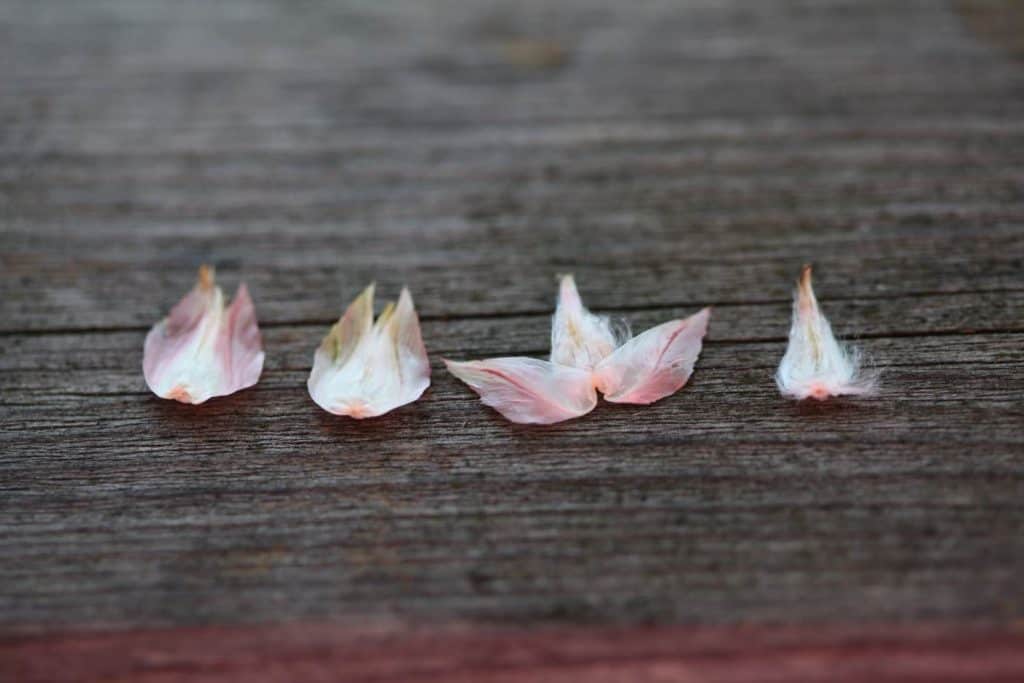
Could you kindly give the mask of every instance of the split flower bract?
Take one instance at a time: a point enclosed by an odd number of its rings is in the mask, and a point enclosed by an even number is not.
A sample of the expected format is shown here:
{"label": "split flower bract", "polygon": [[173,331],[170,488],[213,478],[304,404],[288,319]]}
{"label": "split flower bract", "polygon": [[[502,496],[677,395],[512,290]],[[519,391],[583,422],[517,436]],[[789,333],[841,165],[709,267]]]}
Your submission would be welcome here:
{"label": "split flower bract", "polygon": [[203,265],[200,269],[196,286],[173,308],[168,316],[152,328],[145,340],[143,367],[146,384],[159,397],[198,405],[214,397],[227,395],[256,384],[262,371],[264,356],[253,302],[244,283],[240,285],[230,306],[225,308],[223,291],[215,285],[213,267]]}
{"label": "split flower bract", "polygon": [[829,322],[820,311],[811,283],[812,266],[804,265],[794,299],[792,324],[790,329],[788,346],[776,374],[776,382],[783,396],[800,400],[807,398],[823,400],[831,396],[869,394],[876,388],[877,374],[862,371],[859,352],[854,348],[842,345],[835,339]]}
{"label": "split flower bract", "polygon": [[572,275],[561,278],[557,307],[553,319],[550,361],[525,357],[508,357],[466,362],[445,361],[448,369],[480,395],[483,402],[514,422],[549,424],[581,416],[596,407],[598,390],[610,402],[642,404],[652,403],[679,390],[689,378],[700,352],[711,312],[706,308],[689,318],[669,321],[630,339],[628,330],[615,328],[607,317],[593,314],[583,306]]}
{"label": "split flower bract", "polygon": [[373,316],[374,285],[370,284],[350,306],[324,339],[315,354],[313,367],[307,385],[311,398],[326,411],[359,419],[378,416],[418,399],[430,384],[430,367],[420,331],[419,322],[409,290],[403,288],[397,304],[389,303],[374,323]]}

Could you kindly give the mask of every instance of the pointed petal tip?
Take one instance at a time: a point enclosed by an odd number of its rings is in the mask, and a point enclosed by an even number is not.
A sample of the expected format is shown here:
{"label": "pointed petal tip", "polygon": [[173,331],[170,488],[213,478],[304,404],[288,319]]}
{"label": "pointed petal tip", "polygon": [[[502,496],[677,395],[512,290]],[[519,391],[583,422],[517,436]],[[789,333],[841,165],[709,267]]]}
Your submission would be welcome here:
{"label": "pointed petal tip", "polygon": [[709,325],[712,312],[712,307],[704,307],[697,312],[685,318],[676,319],[663,324],[666,325],[672,325],[675,329],[680,330],[687,328],[700,331],[699,338],[703,338],[706,334]]}
{"label": "pointed petal tip", "polygon": [[362,290],[350,303],[346,309],[342,317],[351,314],[358,312],[365,315],[368,308],[371,323],[373,316],[373,308],[375,296],[375,283],[372,282]]}
{"label": "pointed petal tip", "polygon": [[811,264],[804,264],[801,269],[798,285],[801,292],[808,292],[813,291],[812,284],[812,273],[813,269]]}
{"label": "pointed petal tip", "polygon": [[215,285],[215,267],[208,264],[202,264],[198,270],[197,284],[201,289],[206,290],[212,289]]}
{"label": "pointed petal tip", "polygon": [[442,357],[441,359],[448,371],[457,377],[461,379],[465,369],[471,366],[475,361],[457,361]]}
{"label": "pointed petal tip", "polygon": [[559,302],[574,306],[577,302],[581,302],[574,275],[570,273],[568,274],[562,274],[558,276],[559,284]]}
{"label": "pointed petal tip", "polygon": [[359,306],[364,306],[368,301],[372,311],[375,295],[375,282],[371,282],[360,291],[358,295],[353,298],[346,309],[346,313],[354,307]]}
{"label": "pointed petal tip", "polygon": [[415,311],[415,304],[410,290],[407,286],[403,286],[400,291],[398,302],[399,307],[406,304]]}
{"label": "pointed petal tip", "polygon": [[239,283],[232,302],[241,300],[243,301],[247,300],[251,301],[252,297],[249,289],[244,281]]}
{"label": "pointed petal tip", "polygon": [[796,301],[802,314],[807,315],[813,315],[817,307],[817,302],[812,283],[812,269],[811,265],[807,264],[802,268],[796,291]]}

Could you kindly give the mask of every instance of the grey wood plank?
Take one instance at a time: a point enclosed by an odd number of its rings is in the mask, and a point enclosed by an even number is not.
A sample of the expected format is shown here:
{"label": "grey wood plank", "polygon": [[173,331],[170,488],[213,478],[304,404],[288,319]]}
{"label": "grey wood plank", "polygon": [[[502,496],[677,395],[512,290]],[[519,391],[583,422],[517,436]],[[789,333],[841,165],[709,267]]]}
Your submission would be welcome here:
{"label": "grey wood plank", "polygon": [[[1021,306],[1005,300],[1015,295],[990,295],[992,306],[979,305],[980,295],[963,295],[966,304],[944,310],[932,304],[926,312],[906,313],[909,304],[898,301],[891,316],[898,326],[886,328],[885,305],[874,302],[831,302],[838,332],[856,328],[861,333],[850,343],[859,347],[876,367],[963,367],[967,371],[987,372],[1022,361],[1021,330],[982,334],[966,316],[979,307],[986,313],[977,323],[998,323],[999,302],[1006,306],[1007,322],[1020,313]],[[63,394],[144,393],[141,371],[143,331],[129,332],[12,335],[4,338],[5,353],[0,359],[0,384],[7,400],[17,393],[44,390],[55,398]],[[770,375],[784,351],[788,322],[788,304],[756,306],[721,307],[713,311],[712,323],[698,367],[707,369],[763,371]],[[425,321],[422,325],[428,350],[437,370],[443,357],[461,360],[510,355],[545,357],[549,353],[550,317],[540,315],[481,319]],[[276,327],[263,330],[267,360],[261,386],[278,389],[294,384],[311,366],[313,352],[331,323]],[[637,331],[691,311],[678,309],[632,312],[623,316]],[[867,306],[882,319],[858,318]],[[945,320],[963,326],[942,331]]]}
{"label": "grey wood plank", "polygon": [[[1024,73],[1012,45],[979,23],[971,2],[599,2],[594,0],[401,3],[107,0],[0,3],[0,468],[0,632],[307,620],[451,620],[735,623],[964,619],[1013,622],[1024,614],[1024,400]],[[546,353],[555,275],[574,271],[589,306],[628,318],[636,329],[715,305],[707,346],[688,387],[650,407],[603,405],[581,420],[545,428],[508,425],[441,369],[440,358]],[[349,299],[374,278],[382,295],[412,286],[434,365],[434,384],[422,400],[375,421],[355,422],[326,415],[303,389],[313,347]],[[148,395],[139,371],[144,332],[187,290],[203,261],[215,263],[228,290],[244,278],[253,289],[269,353],[259,386],[194,409]],[[798,405],[779,398],[771,377],[785,344],[793,279],[804,260],[816,263],[818,293],[839,334],[854,337],[886,374],[877,397]]]}
{"label": "grey wood plank", "polygon": [[[134,236],[126,248],[108,247],[104,238],[66,237],[66,245],[87,267],[72,269],[47,237],[9,257],[3,280],[6,312],[0,331],[144,327],[154,324],[193,284],[195,267],[204,260],[225,263],[221,278],[228,291],[243,277],[252,288],[261,320],[266,324],[306,322],[329,323],[368,282],[377,281],[383,296],[409,284],[423,316],[434,319],[550,312],[556,274],[574,271],[589,306],[598,311],[656,306],[683,309],[706,305],[760,302],[773,305],[773,326],[784,326],[794,274],[805,260],[818,264],[818,288],[822,299],[871,299],[857,315],[859,331],[872,332],[870,314],[876,305],[888,314],[888,330],[913,328],[914,310],[930,311],[899,295],[924,296],[939,317],[960,306],[965,317],[963,328],[1019,327],[1018,295],[1024,287],[1020,250],[1024,228],[984,229],[965,239],[963,226],[884,231],[848,232],[817,238],[809,226],[803,238],[757,238],[730,251],[728,235],[743,231],[725,229],[716,237],[684,239],[667,234],[623,243],[624,226],[591,227],[574,221],[555,230],[518,236],[511,230],[484,251],[473,247],[487,242],[484,229],[405,238],[401,233],[370,238],[332,239],[329,232],[273,231],[247,241],[244,230],[215,232],[213,237],[188,240],[173,236]],[[591,237],[586,244],[566,243],[581,229]],[[978,291],[978,303],[964,298]],[[393,245],[397,241],[407,244],[400,252]],[[893,297],[888,305],[878,297]]]}

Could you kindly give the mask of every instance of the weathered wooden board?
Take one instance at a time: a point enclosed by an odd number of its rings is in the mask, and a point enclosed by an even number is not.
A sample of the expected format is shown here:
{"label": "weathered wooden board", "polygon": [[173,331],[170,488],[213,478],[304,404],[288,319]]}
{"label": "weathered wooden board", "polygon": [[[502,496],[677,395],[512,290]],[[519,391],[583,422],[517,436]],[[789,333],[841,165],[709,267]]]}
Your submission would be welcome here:
{"label": "weathered wooden board", "polygon": [[[253,622],[404,620],[439,622],[798,623],[806,639],[819,622],[951,620],[937,637],[973,643],[966,623],[981,620],[995,628],[1024,616],[1024,83],[1024,65],[1006,28],[1022,16],[1010,1],[738,1],[337,3],[292,1],[8,0],[0,5],[0,631],[0,660],[30,661],[48,647],[95,662],[124,632],[93,646],[51,635],[80,629],[161,627],[187,663],[202,625],[222,625],[234,648],[264,648],[269,635],[232,627]],[[712,327],[694,379],[680,394],[648,408],[604,405],[582,420],[541,429],[506,424],[443,370],[440,358],[546,353],[556,274],[575,272],[587,304],[644,327],[713,305]],[[304,390],[313,350],[346,303],[371,279],[385,298],[412,287],[434,366],[434,383],[423,400],[376,421],[351,422],[319,412]],[[193,409],[148,395],[140,371],[143,334],[188,288],[202,262],[214,262],[227,289],[245,279],[254,293],[269,356],[258,387]],[[818,294],[841,335],[855,338],[885,375],[878,396],[801,406],[780,399],[771,377],[784,348],[793,280],[805,260],[816,264]],[[582,653],[564,671],[602,673],[609,680],[655,680],[654,660],[735,681],[765,661],[797,666],[775,651],[728,673],[670,657],[671,628],[650,651],[638,630],[622,638],[637,669],[601,669],[602,636],[565,632]],[[990,635],[955,653],[963,678],[1016,676],[1015,635]],[[450,634],[425,646],[414,633],[395,647],[413,657],[430,647],[537,648],[533,635],[501,635],[490,645]],[[915,632],[899,632],[889,654],[933,681],[941,645],[921,653]],[[506,680],[477,662],[457,661],[441,669],[449,680]],[[810,646],[822,662],[836,662],[857,649],[845,634]],[[356,648],[359,629],[326,627],[316,641]],[[550,659],[529,658],[507,681],[552,673]],[[388,652],[378,641],[354,674],[369,677]],[[725,647],[735,632],[723,629],[709,647]],[[407,679],[414,669],[394,669],[379,680]],[[233,676],[252,675],[241,655]]]}

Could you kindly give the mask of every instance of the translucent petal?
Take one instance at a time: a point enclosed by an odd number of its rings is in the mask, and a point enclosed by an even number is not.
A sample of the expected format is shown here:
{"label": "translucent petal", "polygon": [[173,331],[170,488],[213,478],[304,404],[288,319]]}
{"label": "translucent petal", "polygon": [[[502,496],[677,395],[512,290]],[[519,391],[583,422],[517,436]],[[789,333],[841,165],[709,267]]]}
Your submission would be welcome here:
{"label": "translucent petal", "polygon": [[326,411],[359,419],[378,416],[418,399],[430,384],[430,368],[412,298],[407,289],[403,289],[397,305],[389,303],[374,324],[372,317],[374,286],[370,285],[351,305],[325,338],[315,354],[313,368],[307,384],[311,398]]}
{"label": "translucent petal", "polygon": [[837,342],[827,319],[821,314],[811,283],[811,266],[804,266],[795,296],[788,346],[776,374],[777,385],[784,396],[797,399],[814,398],[823,400],[831,396],[868,394],[875,389],[877,381],[876,374],[862,371],[858,351]]}
{"label": "translucent petal", "polygon": [[700,353],[710,318],[710,309],[705,309],[686,319],[669,321],[650,329],[628,341],[600,363],[595,372],[595,382],[605,399],[612,402],[642,404],[648,404],[670,395],[686,384]]}
{"label": "translucent petal", "polygon": [[561,278],[560,289],[556,311],[553,317],[550,360],[555,363],[586,370],[594,369],[599,362],[610,354],[629,335],[627,329],[615,330],[609,318],[593,314],[584,307],[572,276],[567,274]]}
{"label": "translucent petal", "polygon": [[587,371],[528,357],[505,357],[480,361],[464,362],[445,361],[449,371],[468,385],[481,396],[483,403],[493,408],[512,422],[550,424],[581,416],[591,411],[596,406],[597,396],[591,380],[591,374]]}
{"label": "translucent petal", "polygon": [[227,395],[256,384],[262,371],[264,355],[253,303],[245,285],[240,286],[230,307],[225,310],[223,292],[215,285],[213,268],[204,265],[200,270],[197,284],[171,311],[168,317],[153,327],[146,337],[143,364],[144,375],[148,386],[158,396],[186,403],[198,404],[214,397]]}

